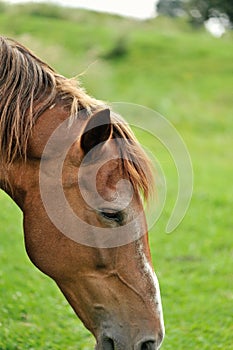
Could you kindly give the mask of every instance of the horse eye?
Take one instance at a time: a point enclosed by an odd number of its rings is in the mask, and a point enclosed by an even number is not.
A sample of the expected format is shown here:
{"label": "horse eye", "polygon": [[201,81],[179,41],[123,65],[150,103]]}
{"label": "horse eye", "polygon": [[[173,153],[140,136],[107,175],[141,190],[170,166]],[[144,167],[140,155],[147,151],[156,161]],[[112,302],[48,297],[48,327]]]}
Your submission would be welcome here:
{"label": "horse eye", "polygon": [[123,213],[120,211],[109,211],[105,210],[107,211],[100,211],[100,215],[104,218],[110,221],[114,221],[118,223],[122,222],[123,220]]}

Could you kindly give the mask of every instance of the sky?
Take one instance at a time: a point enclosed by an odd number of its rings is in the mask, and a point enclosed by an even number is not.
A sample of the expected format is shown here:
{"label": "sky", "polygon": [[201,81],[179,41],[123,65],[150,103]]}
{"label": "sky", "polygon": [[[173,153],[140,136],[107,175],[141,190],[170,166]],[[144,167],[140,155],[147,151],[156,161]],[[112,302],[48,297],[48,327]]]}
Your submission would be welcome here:
{"label": "sky", "polygon": [[[49,0],[43,0],[46,2],[51,2],[58,3],[62,5],[71,6],[89,9],[106,12],[114,13],[122,15],[127,16],[143,19],[150,18],[155,15],[155,3],[159,0],[145,0],[141,1],[125,0]],[[8,2],[15,3],[24,2],[28,2],[31,0],[9,0]],[[34,2],[41,1],[39,0],[34,0]]]}

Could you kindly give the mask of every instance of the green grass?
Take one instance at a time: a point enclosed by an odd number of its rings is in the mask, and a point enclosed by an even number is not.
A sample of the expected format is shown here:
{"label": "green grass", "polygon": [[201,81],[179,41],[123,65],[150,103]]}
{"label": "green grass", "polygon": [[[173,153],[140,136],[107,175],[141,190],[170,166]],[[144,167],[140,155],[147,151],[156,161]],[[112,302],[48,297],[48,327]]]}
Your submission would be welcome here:
{"label": "green grass", "polygon": [[[146,141],[148,147],[154,151],[164,169],[168,184],[168,198],[163,215],[150,234],[151,249],[154,263],[161,285],[167,333],[162,349],[173,349],[186,350],[233,349],[232,341],[233,325],[232,321],[233,303],[233,238],[232,234],[233,222],[231,206],[233,194],[232,179],[232,132],[233,128],[232,103],[232,73],[233,68],[232,33],[228,33],[221,39],[212,38],[204,29],[194,31],[182,20],[173,21],[164,17],[142,23],[113,16],[86,12],[79,10],[50,10],[49,14],[43,13],[37,4],[37,12],[33,7],[8,8],[0,13],[0,33],[19,39],[66,76],[72,76],[87,70],[81,80],[91,95],[109,101],[123,101],[141,104],[156,110],[169,119],[181,134],[189,149],[193,164],[195,180],[193,196],[189,210],[181,225],[170,236],[164,233],[165,224],[175,199],[176,187],[176,171],[171,159],[160,144],[141,135],[141,141]],[[0,350],[93,349],[94,341],[78,320],[53,282],[34,268],[28,259],[24,250],[21,212],[1,191],[0,198],[0,243]],[[119,46],[124,50],[117,56]]]}

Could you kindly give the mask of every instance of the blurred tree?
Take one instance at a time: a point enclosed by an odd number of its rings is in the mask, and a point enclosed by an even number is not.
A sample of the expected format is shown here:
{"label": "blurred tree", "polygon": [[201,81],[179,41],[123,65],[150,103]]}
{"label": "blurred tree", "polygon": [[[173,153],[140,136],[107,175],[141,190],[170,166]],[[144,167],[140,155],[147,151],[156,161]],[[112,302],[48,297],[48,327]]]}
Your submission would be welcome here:
{"label": "blurred tree", "polygon": [[174,17],[175,16],[184,15],[188,15],[191,19],[192,24],[201,24],[212,17],[224,18],[222,17],[227,16],[232,25],[233,23],[233,0],[159,0],[157,5],[157,9],[158,13]]}
{"label": "blurred tree", "polygon": [[160,14],[167,15],[172,17],[176,17],[180,15],[184,15],[185,14],[184,7],[184,1],[182,0],[159,0],[157,4],[157,12]]}
{"label": "blurred tree", "polygon": [[6,9],[6,3],[0,0],[0,13],[4,12]]}
{"label": "blurred tree", "polygon": [[202,23],[212,17],[215,17],[222,18],[225,16],[227,16],[232,25],[233,23],[233,1],[231,0],[189,0],[187,3],[187,7],[188,13],[194,23]]}

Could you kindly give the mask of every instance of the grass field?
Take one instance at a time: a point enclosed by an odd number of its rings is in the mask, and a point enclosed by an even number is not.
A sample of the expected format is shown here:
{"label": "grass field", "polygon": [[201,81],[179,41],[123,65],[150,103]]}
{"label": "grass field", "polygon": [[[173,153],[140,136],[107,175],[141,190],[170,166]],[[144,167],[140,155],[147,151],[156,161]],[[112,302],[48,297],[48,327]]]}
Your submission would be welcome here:
{"label": "grass field", "polygon": [[[85,72],[81,79],[88,92],[98,98],[110,101],[122,101],[141,104],[158,111],[171,121],[182,136],[188,147],[192,160],[194,172],[194,191],[189,211],[180,226],[170,235],[165,234],[165,226],[171,207],[175,200],[176,170],[170,158],[161,145],[147,141],[149,148],[154,150],[164,170],[168,184],[167,202],[162,216],[149,235],[154,264],[160,281],[167,334],[162,349],[166,350],[233,349],[233,233],[232,200],[233,196],[232,175],[232,143],[233,117],[232,88],[233,66],[232,33],[228,33],[220,39],[212,38],[204,29],[194,30],[183,21],[160,18],[144,22],[139,22],[114,16],[86,12],[80,10],[68,11],[53,7],[29,6],[0,8],[0,33],[18,39],[67,77]],[[24,250],[21,213],[14,203],[1,191],[0,201],[0,350],[53,350],[70,349],[92,350],[95,342],[76,317],[53,282],[37,270],[29,261]]]}

